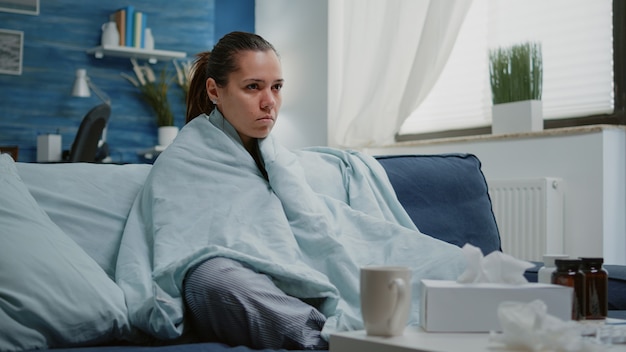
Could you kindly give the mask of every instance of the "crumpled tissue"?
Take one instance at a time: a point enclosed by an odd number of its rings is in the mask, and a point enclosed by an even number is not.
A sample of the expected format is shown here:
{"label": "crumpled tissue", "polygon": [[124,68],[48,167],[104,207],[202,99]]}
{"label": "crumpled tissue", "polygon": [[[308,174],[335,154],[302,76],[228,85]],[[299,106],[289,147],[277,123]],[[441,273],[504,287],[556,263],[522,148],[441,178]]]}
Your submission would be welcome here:
{"label": "crumpled tissue", "polygon": [[466,258],[467,264],[466,270],[457,278],[457,283],[494,283],[523,284],[529,282],[524,276],[525,270],[535,266],[531,262],[518,259],[512,256],[499,251],[494,251],[484,257],[481,249],[470,244],[466,244],[461,248]]}
{"label": "crumpled tissue", "polygon": [[511,348],[534,351],[585,352],[602,350],[601,346],[587,339],[583,339],[581,325],[574,321],[564,321],[547,313],[547,308],[544,302],[539,299],[528,303],[516,302],[503,302],[499,305],[497,313],[502,329],[502,333],[490,332],[490,341],[504,344]]}

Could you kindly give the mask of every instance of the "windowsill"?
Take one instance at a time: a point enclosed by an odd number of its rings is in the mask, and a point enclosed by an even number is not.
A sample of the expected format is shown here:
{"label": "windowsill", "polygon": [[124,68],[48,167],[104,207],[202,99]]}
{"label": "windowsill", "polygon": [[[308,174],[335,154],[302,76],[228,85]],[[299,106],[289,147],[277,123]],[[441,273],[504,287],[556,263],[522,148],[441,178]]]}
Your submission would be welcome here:
{"label": "windowsill", "polygon": [[381,148],[394,147],[399,147],[442,144],[447,144],[471,142],[513,140],[535,138],[541,138],[552,137],[562,135],[571,135],[601,132],[605,130],[622,130],[626,131],[626,126],[620,125],[613,125],[604,124],[600,125],[591,125],[571,127],[546,129],[542,131],[532,132],[501,134],[495,135],[489,134],[431,139],[426,140],[406,141],[398,142]]}

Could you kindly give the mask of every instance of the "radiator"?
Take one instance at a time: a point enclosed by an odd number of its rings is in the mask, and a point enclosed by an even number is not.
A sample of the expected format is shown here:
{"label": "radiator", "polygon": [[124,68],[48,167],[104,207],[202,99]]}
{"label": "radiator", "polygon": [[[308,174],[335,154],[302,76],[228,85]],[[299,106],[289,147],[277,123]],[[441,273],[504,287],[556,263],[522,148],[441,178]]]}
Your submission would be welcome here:
{"label": "radiator", "polygon": [[563,187],[561,179],[547,177],[535,179],[488,180],[488,187],[494,213],[501,237],[502,251],[520,259],[532,261],[541,261],[544,253],[564,253],[563,240]]}

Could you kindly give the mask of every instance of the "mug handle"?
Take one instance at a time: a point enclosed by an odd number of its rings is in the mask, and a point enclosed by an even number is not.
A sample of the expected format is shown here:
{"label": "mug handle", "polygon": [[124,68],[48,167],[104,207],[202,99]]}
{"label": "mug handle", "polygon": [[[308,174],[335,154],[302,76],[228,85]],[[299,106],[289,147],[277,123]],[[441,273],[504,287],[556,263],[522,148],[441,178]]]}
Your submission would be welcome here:
{"label": "mug handle", "polygon": [[390,287],[396,287],[396,298],[394,307],[389,321],[389,325],[392,330],[395,330],[395,327],[399,324],[404,324],[404,322],[400,321],[403,316],[400,312],[400,310],[403,306],[403,302],[407,299],[406,297],[407,293],[405,280],[401,278],[396,278],[391,280],[389,284]]}

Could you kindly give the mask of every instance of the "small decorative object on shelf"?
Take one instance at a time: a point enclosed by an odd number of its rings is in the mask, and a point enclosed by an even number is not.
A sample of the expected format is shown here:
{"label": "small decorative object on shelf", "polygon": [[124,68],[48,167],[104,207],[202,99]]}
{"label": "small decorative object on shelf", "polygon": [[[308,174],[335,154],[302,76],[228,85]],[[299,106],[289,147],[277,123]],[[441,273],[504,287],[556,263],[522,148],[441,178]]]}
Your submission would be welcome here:
{"label": "small decorative object on shelf", "polygon": [[115,22],[111,21],[103,24],[102,26],[101,45],[112,46],[119,46],[120,39],[120,35]]}
{"label": "small decorative object on shelf", "polygon": [[154,50],[155,45],[154,40],[152,33],[151,28],[145,28],[144,33],[145,31],[145,42],[144,49],[149,50]]}
{"label": "small decorative object on shelf", "polygon": [[490,71],[490,78],[492,94],[492,134],[530,132],[543,130],[542,104],[541,100],[542,92],[542,76],[543,72],[541,43],[528,42],[505,48],[499,48],[489,51]]}

